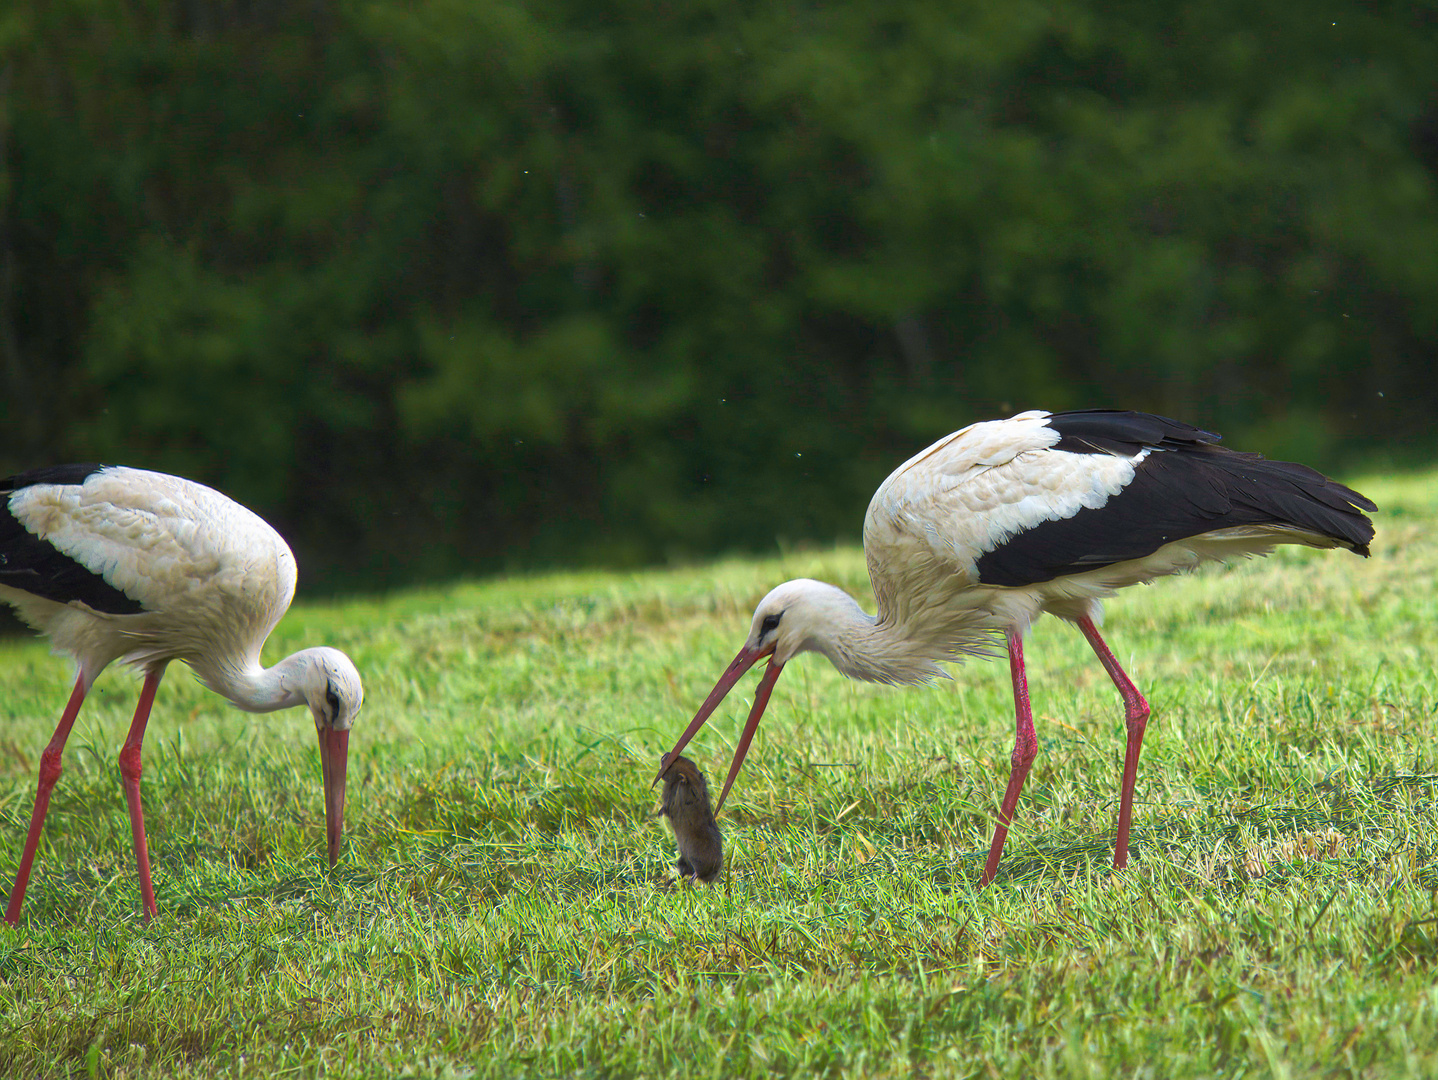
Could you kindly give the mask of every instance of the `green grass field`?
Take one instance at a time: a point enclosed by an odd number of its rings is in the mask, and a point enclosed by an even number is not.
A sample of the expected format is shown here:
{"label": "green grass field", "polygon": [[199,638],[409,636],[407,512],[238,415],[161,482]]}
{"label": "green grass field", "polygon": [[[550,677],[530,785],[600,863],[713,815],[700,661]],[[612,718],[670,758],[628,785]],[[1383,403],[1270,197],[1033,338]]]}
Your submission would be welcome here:
{"label": "green grass field", "polygon": [[[898,1075],[976,1077],[1397,1077],[1438,1075],[1438,736],[1438,540],[1438,475],[1356,481],[1382,508],[1373,559],[1297,550],[1128,591],[1108,606],[1107,638],[1154,705],[1138,781],[1133,862],[1122,875],[1108,869],[1124,737],[1120,700],[1078,633],[1054,619],[1038,624],[1027,647],[1040,747],[997,883],[975,892],[1013,741],[1007,665],[971,662],[942,685],[902,690],[845,682],[818,656],[791,663],[724,813],[727,872],[714,888],[675,885],[672,842],[654,812],[654,768],[747,634],[751,607],[776,582],[800,574],[833,580],[869,602],[861,552],[847,548],[637,575],[582,574],[490,582],[292,611],[266,649],[267,663],[302,645],[328,643],[348,650],[366,678],[367,701],[351,743],[347,847],[334,872],[325,866],[318,755],[307,712],[251,717],[229,708],[178,665],[162,687],[146,749],[144,787],[160,918],[143,924],[116,758],[139,682],[121,669],[103,675],[71,738],[20,928],[0,933],[0,1076],[147,1076]],[[70,688],[71,670],[36,641],[0,642],[0,877],[13,879],[42,750]],[[718,787],[757,676],[727,700],[689,751]]]}

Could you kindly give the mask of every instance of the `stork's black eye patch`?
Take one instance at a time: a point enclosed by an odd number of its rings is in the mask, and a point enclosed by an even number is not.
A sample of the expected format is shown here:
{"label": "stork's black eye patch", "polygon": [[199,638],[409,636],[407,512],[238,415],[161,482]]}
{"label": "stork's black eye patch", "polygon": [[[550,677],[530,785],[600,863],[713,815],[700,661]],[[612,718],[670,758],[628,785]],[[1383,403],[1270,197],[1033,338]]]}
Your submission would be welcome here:
{"label": "stork's black eye patch", "polygon": [[326,691],[326,701],[332,716],[337,716],[340,708],[339,699],[337,694],[332,684],[327,684]]}
{"label": "stork's black eye patch", "polygon": [[766,616],[761,623],[760,630],[760,637],[761,639],[777,628],[780,622],[783,612]]}

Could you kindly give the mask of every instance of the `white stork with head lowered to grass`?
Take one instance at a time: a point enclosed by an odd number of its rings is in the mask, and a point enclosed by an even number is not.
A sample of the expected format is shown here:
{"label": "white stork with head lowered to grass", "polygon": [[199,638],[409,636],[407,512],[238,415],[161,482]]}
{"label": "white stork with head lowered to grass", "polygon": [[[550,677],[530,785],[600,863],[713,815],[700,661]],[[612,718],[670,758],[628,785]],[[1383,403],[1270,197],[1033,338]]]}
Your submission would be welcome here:
{"label": "white stork with head lowered to grass", "polygon": [[754,614],[748,639],[665,760],[673,762],[744,672],[764,656],[769,658],[719,800],[722,807],[783,666],[801,652],[819,652],[848,677],[888,683],[919,683],[944,674],[940,664],[990,652],[997,634],[1006,637],[1016,709],[1016,737],[1008,782],[980,885],[993,880],[1018,798],[1037,751],[1022,650],[1023,635],[1046,612],[1076,624],[1123,697],[1128,732],[1113,867],[1126,866],[1136,772],[1149,706],[1099,634],[1103,600],[1124,587],[1228,557],[1266,554],[1281,543],[1343,548],[1365,556],[1375,530],[1363,512],[1377,509],[1368,498],[1304,466],[1219,447],[1217,436],[1160,416],[1125,411],[1095,410],[1057,413],[1030,410],[1008,419],[973,424],[928,447],[895,470],[875,492],[864,521],[864,549],[878,612],[869,616],[848,593],[807,578],[781,584],[764,597]]}
{"label": "white stork with head lowered to grass", "polygon": [[56,651],[72,656],[78,669],[75,688],[41,760],[34,812],[4,919],[17,923],[52,790],[60,774],[63,747],[88,690],[102,670],[117,659],[145,672],[139,702],[119,760],[131,821],[146,919],[156,913],[140,796],[141,745],[154,696],[168,662],[185,661],[207,686],[244,710],[262,712],[304,705],[312,712],[320,743],[329,861],[336,862],[342,836],[349,732],[363,701],[359,672],[343,652],[325,647],[305,649],[266,669],[260,663],[261,647],[290,604],[296,584],[296,560],[284,540],[263,519],[211,488],[173,476],[132,468],[87,464],[46,467],[0,481],[0,599],[13,605],[24,620],[50,638]]}

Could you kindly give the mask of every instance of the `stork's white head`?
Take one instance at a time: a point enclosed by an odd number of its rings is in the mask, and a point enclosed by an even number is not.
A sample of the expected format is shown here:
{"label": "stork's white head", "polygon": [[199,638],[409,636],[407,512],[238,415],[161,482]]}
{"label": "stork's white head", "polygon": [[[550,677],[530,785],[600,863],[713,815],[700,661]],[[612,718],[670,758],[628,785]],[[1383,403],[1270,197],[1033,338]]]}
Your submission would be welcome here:
{"label": "stork's white head", "polygon": [[332,647],[314,647],[296,654],[306,661],[301,668],[300,683],[296,688],[312,711],[318,729],[349,731],[357,717],[363,702],[363,686],[358,671],[346,654]]}
{"label": "stork's white head", "polygon": [[844,629],[872,621],[851,597],[835,586],[809,579],[794,579],[773,589],[757,606],[746,643],[723,674],[672,751],[666,755],[660,778],[744,673],[759,660],[767,656],[770,660],[756,692],[751,710],[715,810],[719,811],[739,769],[778,677],[787,662],[802,651],[820,651],[830,658],[841,670],[848,672],[845,652],[839,645]]}
{"label": "stork's white head", "polygon": [[771,654],[773,663],[781,666],[800,653],[808,651],[821,652],[842,669],[841,652],[834,647],[842,629],[859,621],[870,621],[854,599],[836,586],[810,579],[793,579],[774,588],[757,606],[752,620],[750,634],[744,648],[756,658]]}
{"label": "stork's white head", "polygon": [[293,688],[304,700],[313,714],[320,747],[323,777],[329,861],[332,866],[337,861],[343,830],[349,732],[363,703],[363,688],[357,668],[343,652],[329,647],[315,647],[298,652],[285,663],[292,665],[295,681]]}

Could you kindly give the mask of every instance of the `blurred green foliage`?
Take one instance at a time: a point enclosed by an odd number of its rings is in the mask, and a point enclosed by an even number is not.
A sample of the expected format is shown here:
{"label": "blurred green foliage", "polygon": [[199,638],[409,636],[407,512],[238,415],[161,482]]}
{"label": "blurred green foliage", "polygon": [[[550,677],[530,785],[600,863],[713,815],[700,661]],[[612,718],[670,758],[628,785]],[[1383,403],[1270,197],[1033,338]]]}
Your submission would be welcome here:
{"label": "blurred green foliage", "polygon": [[856,533],[870,491],[896,462],[962,423],[1027,407],[1130,406],[1162,412],[1223,431],[1231,444],[1334,468],[1358,454],[1418,457],[1435,448],[1429,422],[1438,397],[1438,9],[1431,3],[1247,0],[1188,5],[1011,0],[796,3],[555,0],[10,0],[0,25],[0,466],[88,457],[162,468],[214,483],[272,518],[294,541],[309,581],[345,590],[493,568],[596,561],[623,564]]}

